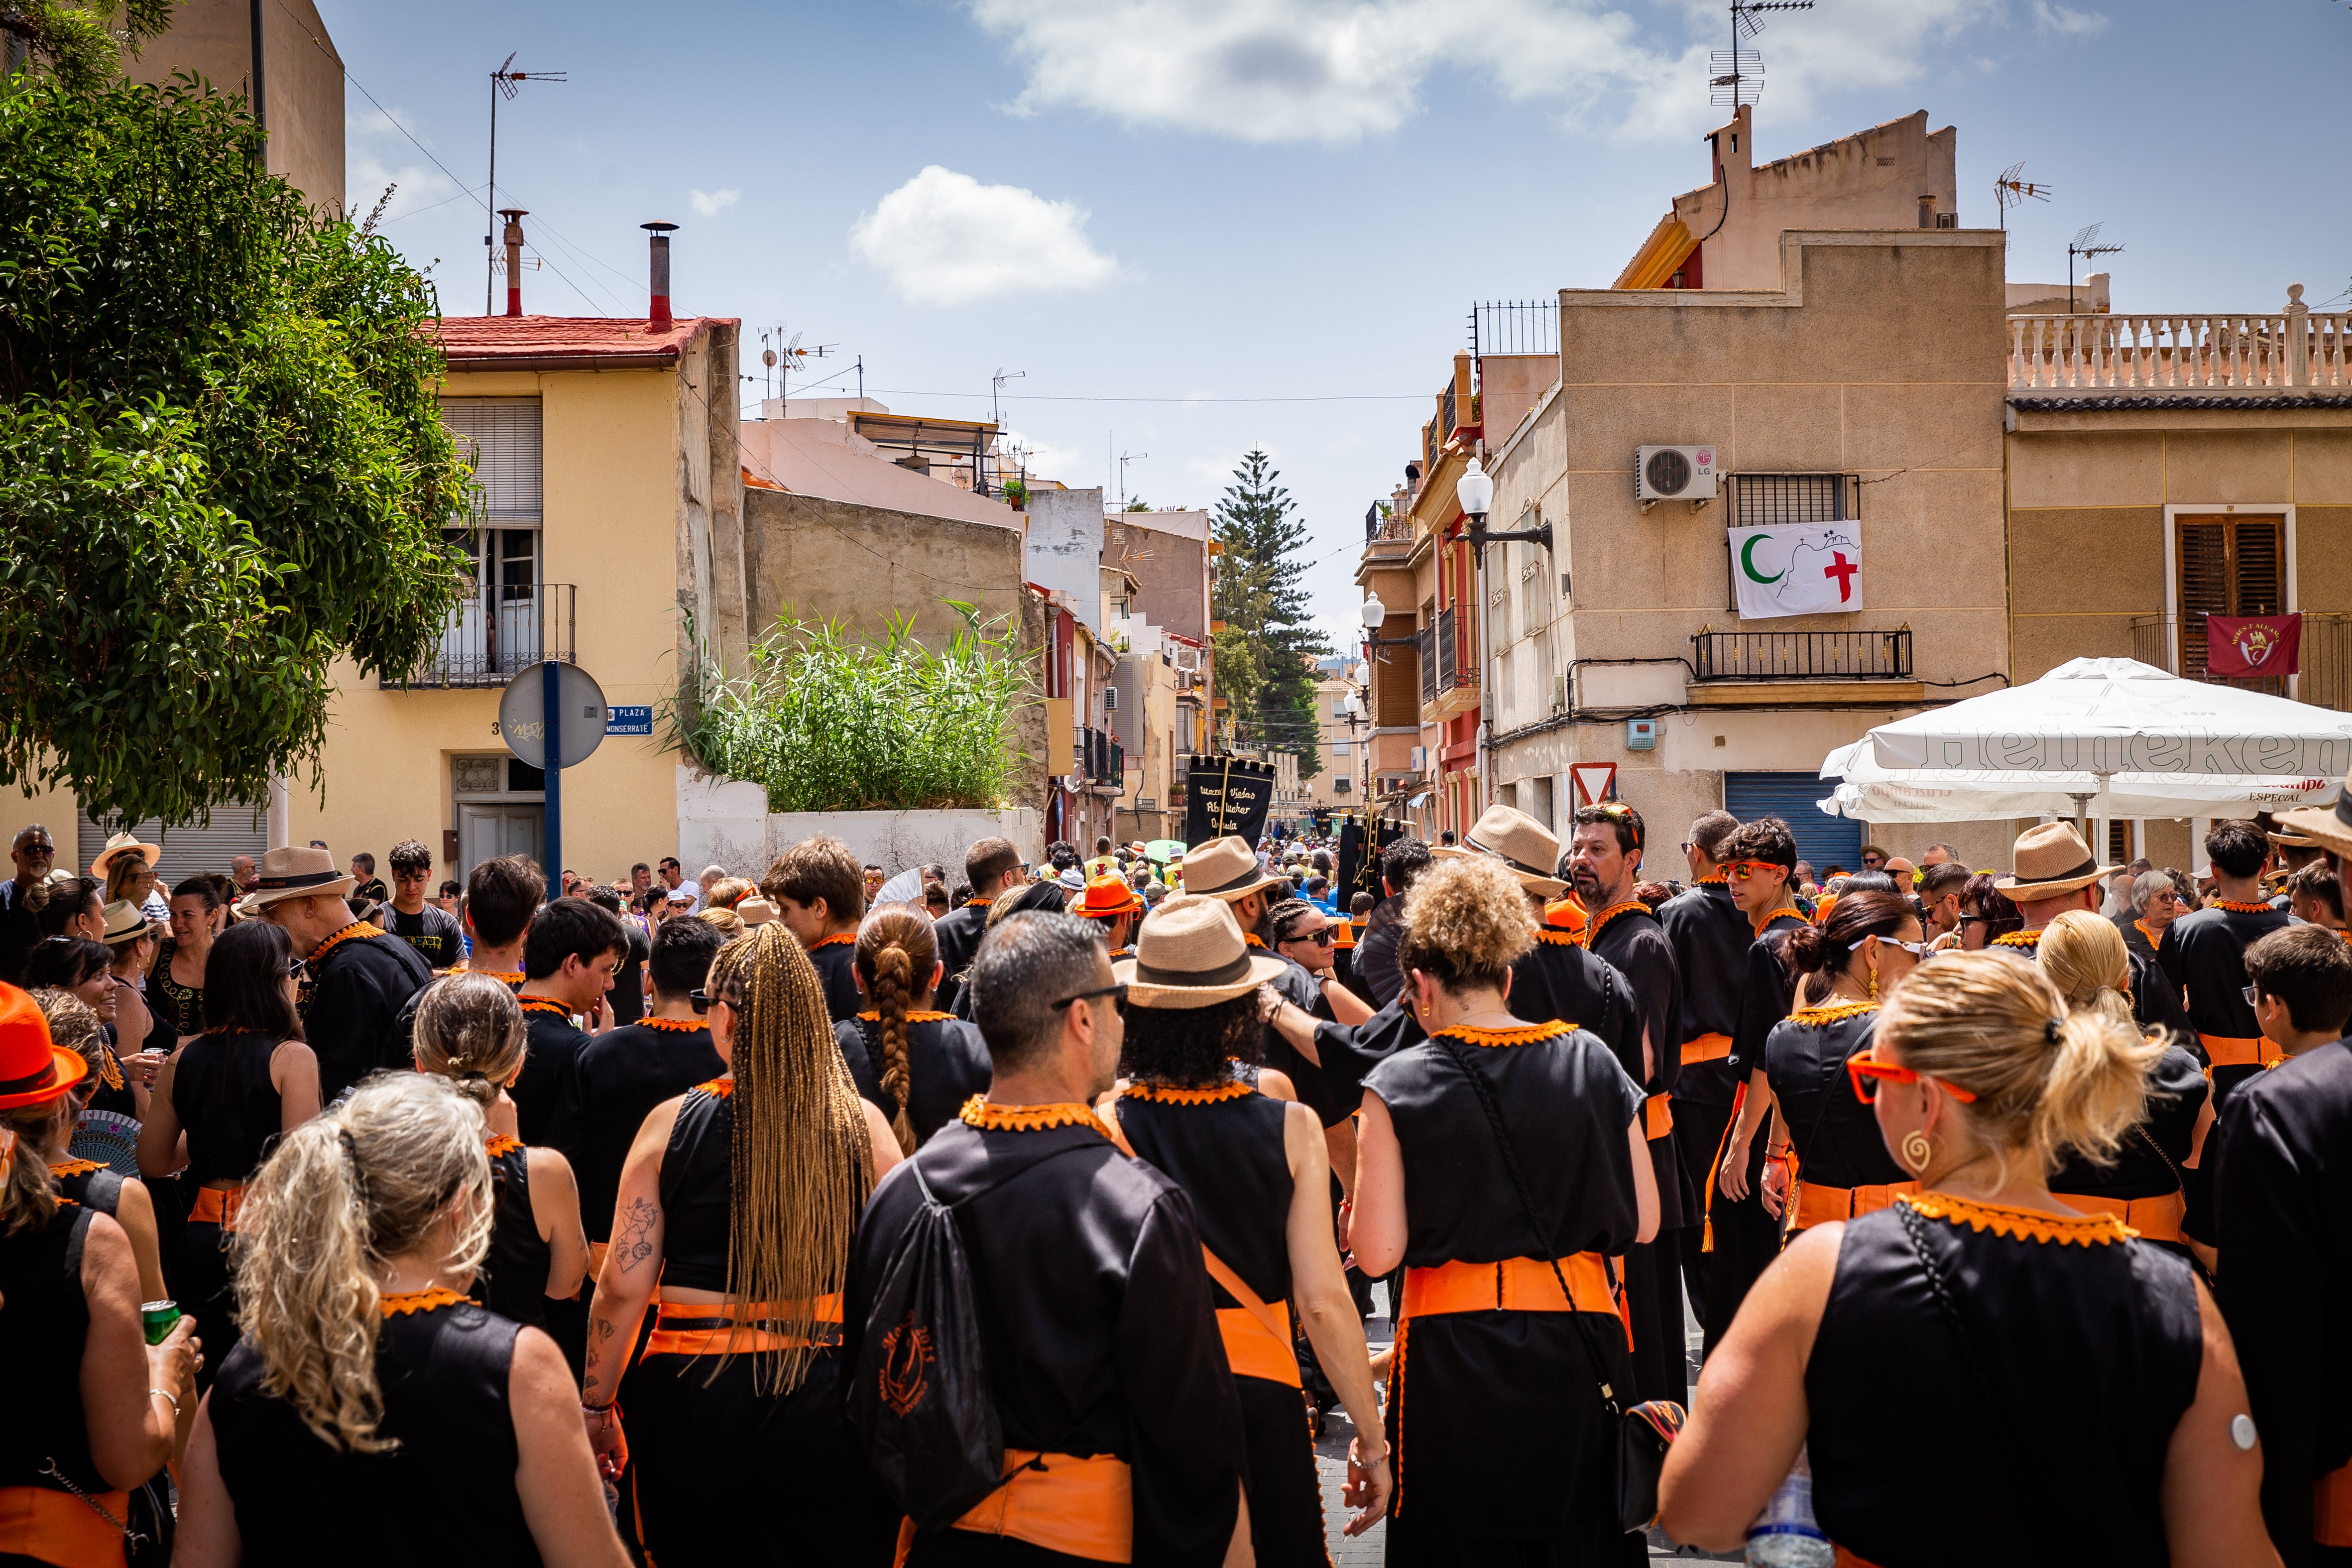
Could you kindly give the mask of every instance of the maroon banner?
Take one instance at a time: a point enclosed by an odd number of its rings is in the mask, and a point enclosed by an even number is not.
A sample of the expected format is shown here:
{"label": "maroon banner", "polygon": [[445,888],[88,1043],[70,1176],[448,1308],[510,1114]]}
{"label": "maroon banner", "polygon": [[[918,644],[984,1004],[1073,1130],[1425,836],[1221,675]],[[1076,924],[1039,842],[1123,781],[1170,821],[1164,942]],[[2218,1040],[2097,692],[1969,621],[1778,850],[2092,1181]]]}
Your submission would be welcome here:
{"label": "maroon banner", "polygon": [[2206,616],[2206,659],[2208,674],[2222,677],[2268,677],[2294,675],[2299,673],[2300,613],[2276,616],[2248,617]]}

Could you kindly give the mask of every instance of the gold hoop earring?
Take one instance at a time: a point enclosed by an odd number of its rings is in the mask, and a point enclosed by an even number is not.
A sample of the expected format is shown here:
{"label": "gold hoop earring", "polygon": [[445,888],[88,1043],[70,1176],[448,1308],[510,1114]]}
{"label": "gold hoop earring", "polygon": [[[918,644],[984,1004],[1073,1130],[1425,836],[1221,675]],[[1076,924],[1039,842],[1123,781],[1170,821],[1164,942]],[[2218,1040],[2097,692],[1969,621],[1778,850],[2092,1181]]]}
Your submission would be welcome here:
{"label": "gold hoop earring", "polygon": [[1916,1129],[1903,1138],[1899,1153],[1903,1163],[1916,1174],[1922,1174],[1933,1159],[1933,1145],[1923,1132]]}

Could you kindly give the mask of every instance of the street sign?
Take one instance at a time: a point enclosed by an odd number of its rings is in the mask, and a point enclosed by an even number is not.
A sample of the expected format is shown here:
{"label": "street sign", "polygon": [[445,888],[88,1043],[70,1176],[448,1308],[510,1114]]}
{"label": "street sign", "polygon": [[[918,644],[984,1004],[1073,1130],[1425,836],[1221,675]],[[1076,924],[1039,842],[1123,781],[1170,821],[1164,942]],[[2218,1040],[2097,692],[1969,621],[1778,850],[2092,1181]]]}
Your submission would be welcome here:
{"label": "street sign", "polygon": [[1616,764],[1612,763],[1575,763],[1570,765],[1570,772],[1580,805],[1599,805],[1615,798],[1613,786]]}
{"label": "street sign", "polygon": [[652,709],[649,705],[615,705],[608,708],[605,733],[611,735],[651,736],[654,732]]}
{"label": "street sign", "polygon": [[[577,766],[594,752],[608,730],[607,709],[598,682],[577,665],[557,664],[558,680],[556,698],[561,712],[560,767]],[[544,665],[533,664],[518,674],[506,689],[499,702],[499,731],[513,754],[530,766],[545,769],[544,739],[546,731]]]}

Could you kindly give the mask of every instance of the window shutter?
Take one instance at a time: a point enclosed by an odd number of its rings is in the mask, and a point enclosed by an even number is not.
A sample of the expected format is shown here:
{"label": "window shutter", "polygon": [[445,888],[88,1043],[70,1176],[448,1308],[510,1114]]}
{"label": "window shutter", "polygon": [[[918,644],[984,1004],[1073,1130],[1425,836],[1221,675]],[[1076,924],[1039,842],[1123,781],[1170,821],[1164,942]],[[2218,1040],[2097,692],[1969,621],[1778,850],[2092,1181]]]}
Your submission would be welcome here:
{"label": "window shutter", "polygon": [[543,517],[542,406],[539,397],[501,397],[498,398],[443,398],[439,404],[443,421],[457,438],[460,457],[473,465],[476,482],[483,492],[487,521],[497,526],[537,526]]}
{"label": "window shutter", "polygon": [[2182,676],[2202,678],[2207,670],[2205,616],[2212,614],[2230,615],[2232,604],[2229,567],[2229,522],[2223,519],[2196,520],[2181,519],[2178,530],[2178,586]]}
{"label": "window shutter", "polygon": [[2275,615],[2283,611],[2282,524],[2277,520],[2239,521],[2232,525],[2234,552],[2234,613],[2239,616]]}

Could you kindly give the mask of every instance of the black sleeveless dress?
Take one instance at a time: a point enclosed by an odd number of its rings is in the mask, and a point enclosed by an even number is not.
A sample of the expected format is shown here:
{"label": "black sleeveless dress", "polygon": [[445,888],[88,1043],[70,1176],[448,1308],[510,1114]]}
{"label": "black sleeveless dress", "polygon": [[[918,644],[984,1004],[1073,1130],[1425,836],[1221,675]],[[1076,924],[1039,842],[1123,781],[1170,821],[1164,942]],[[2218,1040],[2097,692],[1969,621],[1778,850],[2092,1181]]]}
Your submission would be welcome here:
{"label": "black sleeveless dress", "polygon": [[71,1503],[70,1489],[45,1472],[53,1460],[71,1486],[93,1496],[119,1520],[124,1518],[129,1498],[100,1476],[90,1458],[79,1375],[89,1316],[80,1276],[83,1249],[93,1210],[62,1202],[47,1226],[0,1241],[0,1364],[8,1368],[8,1420],[0,1421],[0,1510],[17,1510],[7,1494],[22,1488],[51,1492]]}
{"label": "black sleeveless dress", "polygon": [[388,1452],[337,1450],[310,1432],[292,1405],[262,1391],[263,1360],[249,1342],[230,1352],[209,1398],[220,1471],[233,1504],[247,1565],[336,1563],[401,1568],[445,1559],[457,1542],[469,1560],[496,1564],[537,1564],[541,1561],[515,1487],[519,1451],[509,1393],[518,1325],[446,1290],[385,1299],[375,1357],[383,1408],[379,1435],[398,1441]]}
{"label": "black sleeveless dress", "polygon": [[[265,1034],[203,1035],[181,1049],[173,1073],[173,1107],[185,1132],[189,1165],[181,1179],[195,1189],[211,1181],[246,1182],[265,1158],[282,1130],[283,1102],[270,1078],[270,1059],[280,1041]],[[199,1389],[209,1388],[239,1336],[227,1247],[234,1227],[191,1218],[182,1229],[173,1284],[184,1310],[200,1318],[205,1346],[205,1364],[198,1372]],[[191,1201],[205,1202],[199,1191]]]}
{"label": "black sleeveless dress", "polygon": [[[1392,1564],[1639,1560],[1642,1538],[1621,1532],[1612,1489],[1618,1431],[1607,1423],[1597,1385],[1633,1386],[1625,1323],[1610,1310],[1609,1266],[1581,1255],[1623,1256],[1639,1229],[1628,1130],[1643,1109],[1643,1093],[1598,1037],[1559,1022],[1508,1032],[1449,1030],[1383,1058],[1362,1081],[1386,1105],[1402,1150],[1408,1219],[1405,1295],[1386,1408],[1397,1483],[1387,1529],[1387,1559]],[[1462,1063],[1486,1086],[1541,1218],[1543,1235],[1532,1227],[1492,1128]],[[1561,1259],[1591,1335],[1563,1311],[1546,1258]],[[1417,1299],[1454,1282],[1479,1289],[1447,1291],[1437,1310],[1421,1311]]]}
{"label": "black sleeveless dress", "polygon": [[163,942],[151,973],[145,995],[162,1030],[169,1033],[171,1038],[158,1042],[160,1048],[170,1049],[180,1037],[204,1032],[203,985],[184,986],[173,980],[171,967],[177,945],[168,937]]}
{"label": "black sleeveless dress", "polygon": [[[908,1113],[919,1145],[955,1118],[961,1106],[973,1096],[985,1093],[992,1078],[992,1067],[978,1026],[947,1013],[927,1010],[907,1014],[908,1086]],[[878,1012],[868,1010],[834,1024],[835,1037],[860,1096],[882,1110],[886,1118],[893,1117],[898,1103],[883,1088],[884,1053]]]}
{"label": "black sleeveless dress", "polygon": [[551,1247],[539,1233],[529,1186],[528,1147],[514,1139],[496,1136],[487,1144],[494,1184],[494,1223],[488,1251],[468,1293],[472,1300],[508,1319],[544,1330],[548,1327],[545,1289],[551,1259]]}
{"label": "black sleeveless dress", "polygon": [[[2163,1466],[2173,1429],[2196,1395],[2203,1347],[2190,1267],[2166,1250],[2132,1240],[2111,1215],[2068,1217],[1979,1205],[1929,1192],[1848,1224],[1805,1375],[1814,1510],[1825,1533],[1853,1555],[1883,1568],[1975,1568],[1982,1563],[2159,1565],[2168,1561],[2160,1508]],[[1906,1225],[1907,1218],[1935,1262],[1966,1336],[1966,1348],[1934,1291]]]}
{"label": "black sleeveless dress", "polygon": [[1897,1190],[1911,1191],[1916,1184],[1887,1152],[1873,1110],[1855,1096],[1845,1062],[1869,1048],[1878,1016],[1876,1005],[1864,1003],[1801,1009],[1773,1027],[1766,1039],[1764,1066],[1799,1162],[1789,1230],[1803,1229],[1828,1220],[1844,1220],[1885,1207]]}
{"label": "black sleeveless dress", "polygon": [[2049,1182],[2050,1190],[2084,1213],[2113,1213],[2140,1233],[2141,1238],[2188,1254],[2182,1232],[2192,1173],[2184,1166],[2192,1150],[2197,1120],[2213,1091],[2195,1055],[2177,1042],[2169,1046],[2147,1075],[2145,1115],[2121,1143],[2112,1163],[2104,1166],[2070,1152]]}
{"label": "black sleeveless dress", "polygon": [[[1282,1313],[1292,1289],[1286,1226],[1295,1187],[1284,1139],[1285,1102],[1269,1099],[1244,1081],[1206,1089],[1185,1089],[1137,1082],[1121,1094],[1117,1106],[1118,1123],[1138,1155],[1183,1187],[1191,1198],[1203,1247],[1223,1260],[1262,1301]],[[1213,1279],[1211,1290],[1241,1404],[1246,1431],[1253,1538],[1261,1564],[1326,1564],[1321,1494],[1295,1349],[1276,1341]]]}
{"label": "black sleeveless dress", "polygon": [[[776,1562],[781,1542],[789,1540],[794,1562],[887,1564],[898,1524],[846,1419],[841,1390],[837,1317],[798,1386],[782,1394],[761,1393],[753,1381],[763,1354],[667,1353],[659,1331],[624,1378],[620,1394],[632,1450],[631,1478],[640,1540],[650,1560],[667,1563]],[[686,1094],[663,1156],[658,1186],[664,1228],[662,1285],[725,1291],[731,1185],[731,1080],[716,1080]],[[726,1309],[676,1303],[664,1309],[666,1324],[673,1313],[724,1327]],[[614,1246],[626,1246],[629,1233],[625,1215],[616,1220]],[[761,1506],[727,1506],[726,1500],[761,1499]]]}

